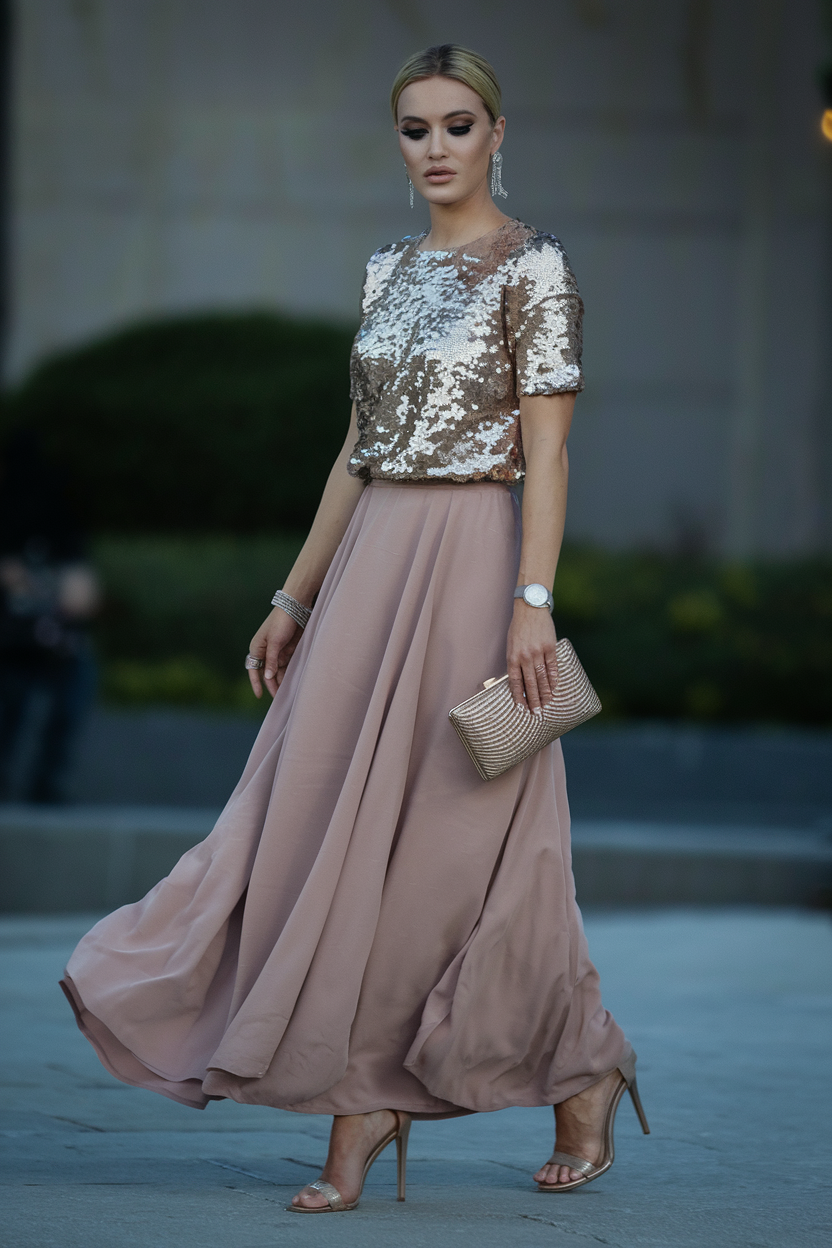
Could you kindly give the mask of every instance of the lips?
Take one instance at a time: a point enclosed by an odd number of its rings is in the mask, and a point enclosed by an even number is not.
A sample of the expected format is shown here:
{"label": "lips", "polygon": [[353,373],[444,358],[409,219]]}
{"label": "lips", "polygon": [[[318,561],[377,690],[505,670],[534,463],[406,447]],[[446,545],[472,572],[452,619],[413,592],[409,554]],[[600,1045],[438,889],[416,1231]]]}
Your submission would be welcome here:
{"label": "lips", "polygon": [[455,176],[455,171],[447,167],[434,167],[424,175],[427,181],[441,183],[446,182]]}

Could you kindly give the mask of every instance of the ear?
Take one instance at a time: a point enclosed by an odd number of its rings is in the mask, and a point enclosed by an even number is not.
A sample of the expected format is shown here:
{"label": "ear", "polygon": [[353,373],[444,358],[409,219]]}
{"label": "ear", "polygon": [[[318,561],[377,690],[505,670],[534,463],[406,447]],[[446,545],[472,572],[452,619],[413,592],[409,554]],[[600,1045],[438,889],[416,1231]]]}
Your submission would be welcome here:
{"label": "ear", "polygon": [[498,150],[502,143],[505,131],[505,116],[500,116],[494,124],[491,144],[490,147],[490,154],[493,155]]}

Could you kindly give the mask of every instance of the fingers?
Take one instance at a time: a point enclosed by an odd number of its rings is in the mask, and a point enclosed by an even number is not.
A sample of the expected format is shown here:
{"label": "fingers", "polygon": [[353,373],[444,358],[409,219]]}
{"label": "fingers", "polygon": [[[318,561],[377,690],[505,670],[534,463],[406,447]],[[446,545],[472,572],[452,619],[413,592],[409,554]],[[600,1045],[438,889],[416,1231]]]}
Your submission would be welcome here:
{"label": "fingers", "polygon": [[[556,655],[554,651],[545,654],[534,656],[523,669],[529,710],[541,711],[553,702],[558,681],[558,669]],[[534,688],[530,696],[530,687]]]}
{"label": "fingers", "polygon": [[556,647],[557,639],[553,621],[548,613],[519,602],[515,606],[507,640],[507,659],[510,689],[516,705],[523,705],[531,713],[539,712],[553,701],[558,679]]}
{"label": "fingers", "polygon": [[558,669],[556,655],[554,651],[543,653],[530,653],[522,654],[513,660],[509,659],[509,685],[515,704],[525,706],[531,713],[540,712],[553,701],[558,681]]}
{"label": "fingers", "polygon": [[550,700],[553,700],[559,679],[559,673],[556,652],[553,651],[546,655],[545,663],[547,674],[547,678],[550,691]]}
{"label": "fingers", "polygon": [[249,670],[249,678],[256,697],[261,698],[263,683],[273,698],[285,674],[285,670],[302,634],[302,629],[285,613],[276,608],[251,640],[249,651],[252,657],[262,660],[263,666],[256,670]]}
{"label": "fingers", "polygon": [[509,661],[508,668],[509,682],[509,686],[511,693],[516,705],[525,707],[525,693],[523,675],[519,664]]}
{"label": "fingers", "polygon": [[[250,644],[249,653],[253,659],[263,659],[265,652],[265,643],[258,632],[252,640]],[[255,696],[259,699],[262,696],[261,669],[247,669],[247,673]]]}
{"label": "fingers", "polygon": [[295,650],[299,637],[286,644],[281,650],[278,659],[275,681],[278,688],[285,677],[289,661]]}
{"label": "fingers", "polygon": [[533,658],[527,658],[521,665],[525,690],[527,707],[533,714],[541,711],[541,692],[538,685],[539,672],[545,672],[545,668],[536,668]]}
{"label": "fingers", "polygon": [[279,638],[270,633],[268,637],[264,656],[265,660],[263,675],[265,685],[272,697],[276,694],[279,683],[277,679],[282,646]]}

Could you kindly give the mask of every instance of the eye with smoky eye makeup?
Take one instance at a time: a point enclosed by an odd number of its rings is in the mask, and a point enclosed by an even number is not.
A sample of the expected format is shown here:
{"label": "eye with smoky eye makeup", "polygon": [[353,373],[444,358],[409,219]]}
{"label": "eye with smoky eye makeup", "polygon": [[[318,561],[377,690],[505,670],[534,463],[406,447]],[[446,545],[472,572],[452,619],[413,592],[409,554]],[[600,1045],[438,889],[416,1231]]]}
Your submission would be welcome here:
{"label": "eye with smoky eye makeup", "polygon": [[[400,133],[413,141],[419,141],[427,136],[429,130],[427,126],[421,119],[407,118],[402,121],[399,126]],[[461,137],[469,133],[474,125],[476,119],[472,117],[455,118],[451,123],[451,117],[447,116],[444,120],[449,123],[447,127],[449,134],[455,137]]]}
{"label": "eye with smoky eye makeup", "polygon": [[[400,132],[411,140],[418,141],[424,138],[428,133],[427,129],[423,128],[409,128],[401,127]],[[456,137],[462,136],[470,132],[473,122],[466,123],[448,127],[448,132],[452,135]]]}

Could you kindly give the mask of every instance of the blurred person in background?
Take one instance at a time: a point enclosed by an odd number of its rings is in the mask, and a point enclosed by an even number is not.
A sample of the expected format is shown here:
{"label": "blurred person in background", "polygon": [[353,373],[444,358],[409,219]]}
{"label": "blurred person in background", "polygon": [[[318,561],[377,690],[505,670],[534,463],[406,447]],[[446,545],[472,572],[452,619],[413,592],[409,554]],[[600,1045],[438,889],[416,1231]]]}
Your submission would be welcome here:
{"label": "blurred person in background", "polygon": [[96,575],[88,560],[85,538],[71,512],[62,479],[43,454],[36,432],[21,429],[11,434],[0,452],[0,801],[12,797],[12,769],[38,702],[43,713],[35,716],[36,730],[34,753],[21,795],[31,802],[56,803],[66,801],[66,777],[75,738],[94,694],[95,672],[87,625],[99,606],[100,594]]}

